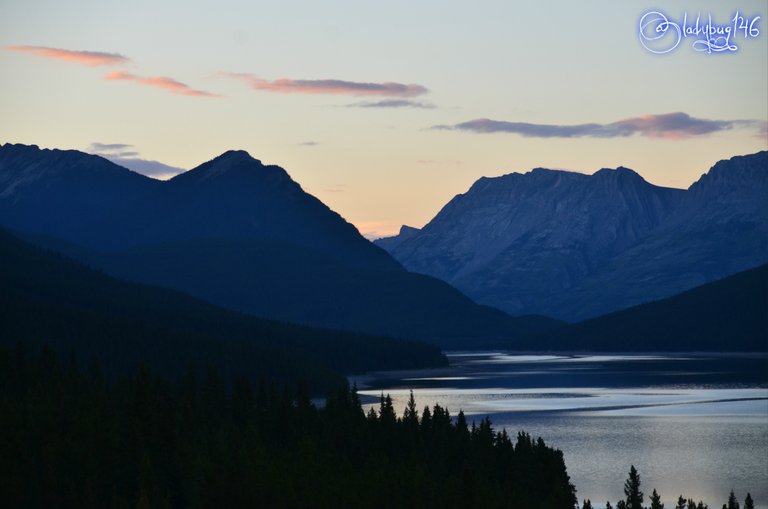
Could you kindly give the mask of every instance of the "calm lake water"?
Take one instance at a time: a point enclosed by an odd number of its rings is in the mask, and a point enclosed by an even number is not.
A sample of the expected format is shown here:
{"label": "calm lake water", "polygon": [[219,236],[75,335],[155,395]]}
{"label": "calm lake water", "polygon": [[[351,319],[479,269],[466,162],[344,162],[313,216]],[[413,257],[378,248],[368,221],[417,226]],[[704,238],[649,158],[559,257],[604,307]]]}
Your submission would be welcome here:
{"label": "calm lake water", "polygon": [[454,416],[462,409],[472,421],[490,415],[495,429],[505,428],[513,435],[522,429],[564,452],[566,464],[580,501],[588,497],[599,507],[609,500],[614,504],[623,496],[623,484],[632,463],[638,468],[646,498],[656,487],[667,507],[674,507],[678,494],[708,503],[712,508],[722,506],[732,488],[741,501],[749,490],[759,507],[768,507],[768,356],[734,354],[626,355],[514,355],[501,352],[458,352],[449,354],[450,369],[378,373],[354,378],[367,405],[377,405],[381,392],[390,394],[400,416],[412,388],[418,405],[446,405]]}

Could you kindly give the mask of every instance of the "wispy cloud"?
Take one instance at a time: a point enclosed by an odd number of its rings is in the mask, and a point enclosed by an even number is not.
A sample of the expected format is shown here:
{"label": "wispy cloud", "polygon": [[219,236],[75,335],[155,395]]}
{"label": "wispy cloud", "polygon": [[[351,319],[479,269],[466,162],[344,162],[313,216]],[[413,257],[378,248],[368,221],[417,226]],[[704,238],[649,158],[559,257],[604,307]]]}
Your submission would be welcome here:
{"label": "wispy cloud", "polygon": [[133,145],[120,143],[110,143],[108,144],[95,142],[90,145],[87,151],[91,153],[105,158],[119,165],[141,174],[162,180],[168,179],[185,171],[184,169],[168,165],[157,161],[140,158],[138,151],[128,149],[134,149]]}
{"label": "wispy cloud", "polygon": [[306,141],[298,143],[299,146],[308,147],[313,147],[319,145],[319,143],[315,141]]}
{"label": "wispy cloud", "polygon": [[570,125],[542,124],[502,121],[486,119],[477,119],[453,125],[436,125],[431,129],[444,130],[459,130],[480,133],[512,133],[527,137],[552,138],[577,138],[581,137],[604,138],[626,137],[634,135],[675,140],[710,134],[736,128],[750,128],[759,129],[765,125],[764,121],[748,120],[716,120],[696,118],[682,112],[662,114],[652,114],[629,118],[606,124],[592,123]]}
{"label": "wispy cloud", "polygon": [[205,91],[194,89],[183,83],[168,77],[144,77],[121,71],[116,71],[105,76],[105,79],[111,81],[131,81],[142,85],[161,88],[176,94],[189,96],[204,97],[218,97],[220,95]]}
{"label": "wispy cloud", "polygon": [[384,99],[386,100],[374,101],[368,101],[355,103],[348,105],[348,107],[371,108],[405,108],[428,109],[433,109],[436,107],[430,103],[414,101],[405,99]]}
{"label": "wispy cloud", "polygon": [[290,94],[320,94],[366,96],[403,97],[411,97],[424,94],[429,90],[425,87],[417,84],[405,84],[393,82],[376,83],[372,82],[357,82],[334,79],[297,80],[284,78],[275,80],[267,80],[259,78],[252,74],[244,73],[228,73],[222,72],[218,75],[246,82],[253,90]]}
{"label": "wispy cloud", "polygon": [[165,164],[158,161],[132,157],[105,157],[114,163],[146,176],[162,180],[167,180],[187,170]]}
{"label": "wispy cloud", "polygon": [[127,64],[131,62],[129,58],[121,54],[96,51],[79,51],[40,46],[8,46],[6,49],[11,51],[29,53],[46,58],[60,60],[77,63],[90,66],[99,66],[120,65]]}
{"label": "wispy cloud", "polygon": [[139,153],[135,151],[117,151],[112,153],[112,156],[115,157],[127,158],[138,157]]}
{"label": "wispy cloud", "polygon": [[[95,51],[79,51],[40,46],[9,46],[5,49],[12,51],[28,53],[47,58],[73,62],[90,66],[122,65],[132,63],[131,59],[121,54]],[[169,77],[143,77],[124,71],[113,71],[103,78],[109,81],[115,81],[119,80],[136,82],[142,85],[162,88],[176,94],[201,97],[218,97],[220,95],[206,91],[194,89],[183,83]]]}
{"label": "wispy cloud", "polygon": [[100,143],[93,143],[89,146],[89,150],[101,153],[102,152],[109,152],[122,150],[131,148],[134,146],[129,144],[114,143],[110,144]]}

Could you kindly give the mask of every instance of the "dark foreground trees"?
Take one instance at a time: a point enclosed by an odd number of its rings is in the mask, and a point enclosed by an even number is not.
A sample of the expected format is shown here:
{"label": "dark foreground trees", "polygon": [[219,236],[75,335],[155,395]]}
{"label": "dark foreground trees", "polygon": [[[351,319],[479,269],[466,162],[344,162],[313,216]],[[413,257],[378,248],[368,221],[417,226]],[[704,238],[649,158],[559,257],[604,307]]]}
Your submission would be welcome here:
{"label": "dark foreground trees", "polygon": [[[632,465],[624,485],[624,491],[626,499],[617,501],[616,509],[626,509],[631,508],[646,509],[642,504],[643,498],[643,494],[640,489],[641,481],[640,476],[636,468]],[[709,509],[709,506],[702,501],[696,502],[690,498],[686,499],[683,495],[680,495],[674,509]],[[649,509],[664,509],[664,505],[661,501],[661,497],[655,489],[650,498],[651,504]],[[723,505],[723,509],[739,509],[739,504],[733,490],[731,490],[727,503]],[[744,509],[754,509],[754,503],[750,493],[747,493],[744,503]],[[613,509],[609,500],[606,504],[606,509]],[[587,509],[587,502],[586,500],[582,509]]]}
{"label": "dark foreground trees", "polygon": [[661,502],[661,498],[655,488],[650,498],[651,504],[650,509],[665,509],[664,506],[665,505]]}
{"label": "dark foreground trees", "polygon": [[412,404],[405,418],[396,417],[389,398],[383,398],[378,410],[364,414],[356,391],[345,388],[328,398],[325,408],[314,407],[305,388],[252,387],[243,380],[228,388],[214,372],[200,376],[192,371],[179,383],[170,383],[144,369],[133,377],[116,383],[106,382],[97,369],[81,370],[74,359],[64,367],[49,350],[32,354],[0,350],[0,489],[3,507],[152,508],[183,507],[464,507],[573,508],[577,501],[560,452],[522,432],[513,439],[504,431],[496,432],[488,419],[469,427],[463,413],[454,420],[444,407],[425,408],[419,418]]}
{"label": "dark foreground trees", "polygon": [[633,464],[632,465],[627,479],[624,486],[624,491],[626,498],[625,504],[627,509],[643,509],[643,505],[642,505],[644,497],[643,493],[640,489],[641,480],[639,474]]}

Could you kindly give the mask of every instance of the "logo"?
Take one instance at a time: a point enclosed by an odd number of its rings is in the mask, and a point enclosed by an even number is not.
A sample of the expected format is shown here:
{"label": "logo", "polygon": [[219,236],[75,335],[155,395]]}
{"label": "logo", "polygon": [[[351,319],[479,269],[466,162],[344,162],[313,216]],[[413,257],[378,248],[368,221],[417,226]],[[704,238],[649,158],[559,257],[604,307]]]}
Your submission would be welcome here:
{"label": "logo", "polygon": [[687,12],[683,14],[682,21],[672,19],[660,11],[648,11],[639,20],[639,37],[641,45],[648,51],[655,54],[667,54],[678,48],[683,41],[690,38],[692,50],[709,53],[734,53],[739,51],[740,47],[736,42],[741,39],[746,41],[757,38],[760,34],[760,16],[743,16],[738,10],[727,24],[717,24],[710,13],[703,17],[700,12],[695,18],[689,16]]}

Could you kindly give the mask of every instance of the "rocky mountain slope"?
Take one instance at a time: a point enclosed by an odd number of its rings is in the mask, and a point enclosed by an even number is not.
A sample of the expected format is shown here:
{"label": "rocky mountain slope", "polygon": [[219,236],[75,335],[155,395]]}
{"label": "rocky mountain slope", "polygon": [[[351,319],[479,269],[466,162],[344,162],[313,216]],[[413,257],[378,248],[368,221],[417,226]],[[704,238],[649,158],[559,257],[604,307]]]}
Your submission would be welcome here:
{"label": "rocky mountain slope", "polygon": [[407,229],[397,237],[376,241],[408,269],[447,280],[478,302],[494,306],[513,314],[543,314],[572,322],[671,295],[768,261],[768,151],[720,162],[686,191],[653,186],[627,168],[601,170],[592,175],[542,169],[478,180],[467,193],[455,197],[422,230]]}
{"label": "rocky mountain slope", "polygon": [[356,228],[304,190],[280,167],[265,165],[242,151],[230,151],[166,182],[146,178],[96,156],[73,151],[41,150],[35,146],[8,145],[0,146],[0,224],[34,242],[65,253],[107,273],[128,280],[177,289],[207,301],[256,316],[321,327],[431,341],[443,345],[476,345],[478,340],[510,340],[525,333],[555,326],[554,320],[532,317],[517,320],[495,309],[479,305],[439,279],[407,272],[388,253],[364,239]]}

